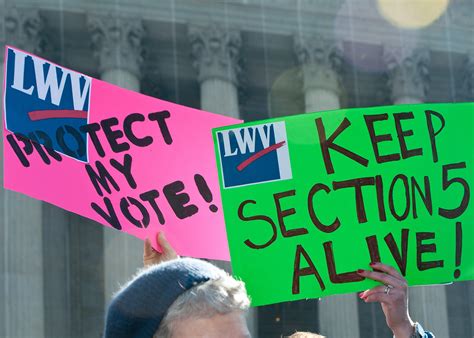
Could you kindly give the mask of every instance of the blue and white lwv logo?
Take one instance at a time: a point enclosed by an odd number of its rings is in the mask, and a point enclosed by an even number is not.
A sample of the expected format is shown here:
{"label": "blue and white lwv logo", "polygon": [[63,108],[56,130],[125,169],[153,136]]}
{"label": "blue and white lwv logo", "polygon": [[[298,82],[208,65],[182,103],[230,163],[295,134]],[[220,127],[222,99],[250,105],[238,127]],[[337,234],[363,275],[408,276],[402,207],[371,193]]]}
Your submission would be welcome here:
{"label": "blue and white lwv logo", "polygon": [[217,134],[222,174],[224,188],[228,188],[259,183],[279,180],[283,180],[292,178],[285,123],[282,121],[220,131]]}
{"label": "blue and white lwv logo", "polygon": [[87,140],[86,133],[80,130],[81,126],[87,124],[90,104],[91,78],[84,75],[56,65],[40,58],[17,49],[8,47],[5,82],[5,115],[6,127],[9,131],[23,136],[63,154],[87,162]]}

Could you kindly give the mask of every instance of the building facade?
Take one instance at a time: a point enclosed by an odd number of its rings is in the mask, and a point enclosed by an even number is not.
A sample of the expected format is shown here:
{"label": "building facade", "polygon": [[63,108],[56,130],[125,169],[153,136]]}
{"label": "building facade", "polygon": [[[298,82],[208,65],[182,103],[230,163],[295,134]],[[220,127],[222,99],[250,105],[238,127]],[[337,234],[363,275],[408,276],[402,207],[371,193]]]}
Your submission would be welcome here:
{"label": "building facade", "polygon": [[[62,0],[0,0],[0,48],[8,44],[42,56],[61,65],[131,90],[180,104],[251,121],[270,117],[341,108],[364,107],[405,103],[474,101],[474,2],[470,0],[451,0],[443,10],[427,24],[422,20],[416,29],[383,14],[382,1],[370,0],[273,0],[228,0],[224,1],[192,0],[84,1]],[[0,194],[0,337],[100,337],[103,329],[104,312],[113,292],[141,266],[142,244],[139,240],[104,227],[84,218],[16,193],[1,189]],[[332,338],[391,337],[379,304],[365,304],[354,294],[279,304],[253,309],[247,318],[254,337],[278,337],[298,330],[320,332]],[[442,286],[416,287],[410,290],[410,311],[413,318],[435,332],[438,337],[474,337],[474,281]],[[218,262],[220,266],[229,269],[229,264]]]}

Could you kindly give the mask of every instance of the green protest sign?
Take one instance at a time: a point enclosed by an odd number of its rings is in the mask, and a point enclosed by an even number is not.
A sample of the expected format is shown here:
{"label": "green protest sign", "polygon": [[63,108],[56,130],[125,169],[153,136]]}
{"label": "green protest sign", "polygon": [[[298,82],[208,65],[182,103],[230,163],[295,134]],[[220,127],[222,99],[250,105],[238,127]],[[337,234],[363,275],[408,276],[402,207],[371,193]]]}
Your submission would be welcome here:
{"label": "green protest sign", "polygon": [[285,301],[358,291],[373,287],[375,282],[364,279],[356,273],[357,269],[369,269],[370,261],[380,261],[395,267],[406,277],[410,285],[429,284],[474,279],[474,210],[469,196],[473,183],[473,133],[474,103],[426,104],[350,109],[307,114],[218,128],[213,130],[225,218],[233,271],[236,276],[244,280],[255,306]]}

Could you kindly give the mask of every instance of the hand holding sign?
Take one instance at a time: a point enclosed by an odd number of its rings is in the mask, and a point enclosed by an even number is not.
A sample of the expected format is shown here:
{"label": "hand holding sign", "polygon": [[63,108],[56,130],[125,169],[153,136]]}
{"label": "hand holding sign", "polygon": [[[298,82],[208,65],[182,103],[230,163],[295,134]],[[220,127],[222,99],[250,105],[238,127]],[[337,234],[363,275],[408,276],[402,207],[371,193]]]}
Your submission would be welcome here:
{"label": "hand holding sign", "polygon": [[163,232],[156,233],[155,240],[161,251],[159,252],[153,248],[151,240],[148,238],[144,241],[143,262],[145,267],[162,263],[171,260],[179,258],[178,254],[167,240]]}
{"label": "hand holding sign", "polygon": [[375,287],[359,294],[359,297],[367,303],[376,302],[380,302],[386,319],[387,324],[394,334],[395,337],[409,337],[413,332],[413,323],[408,312],[408,285],[404,277],[392,267],[378,262],[374,262],[369,265],[377,271],[358,270],[358,274],[366,278],[372,279],[376,281],[384,283],[384,285]]}

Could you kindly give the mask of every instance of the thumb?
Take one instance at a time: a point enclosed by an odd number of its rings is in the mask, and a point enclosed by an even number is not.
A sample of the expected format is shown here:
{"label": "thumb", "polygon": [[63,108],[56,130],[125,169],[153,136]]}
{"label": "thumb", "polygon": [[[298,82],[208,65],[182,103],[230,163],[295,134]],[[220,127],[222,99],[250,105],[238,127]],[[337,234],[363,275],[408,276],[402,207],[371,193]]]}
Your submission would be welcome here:
{"label": "thumb", "polygon": [[153,249],[150,242],[149,238],[146,238],[144,242],[144,256],[147,257],[153,255]]}
{"label": "thumb", "polygon": [[162,231],[157,234],[157,242],[161,248],[163,253],[170,253],[175,251],[167,240],[164,233]]}

